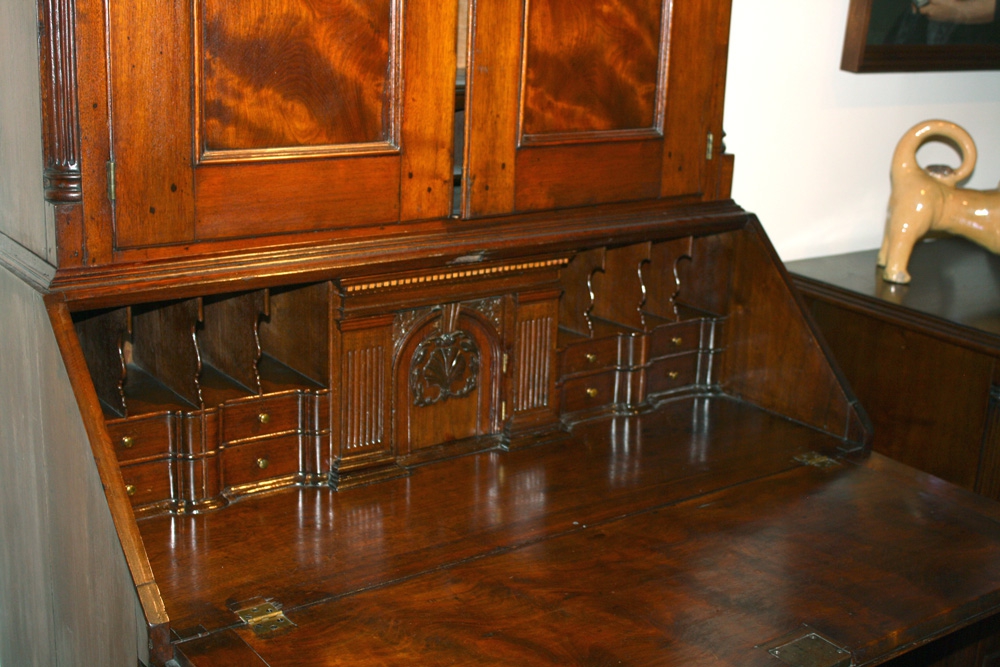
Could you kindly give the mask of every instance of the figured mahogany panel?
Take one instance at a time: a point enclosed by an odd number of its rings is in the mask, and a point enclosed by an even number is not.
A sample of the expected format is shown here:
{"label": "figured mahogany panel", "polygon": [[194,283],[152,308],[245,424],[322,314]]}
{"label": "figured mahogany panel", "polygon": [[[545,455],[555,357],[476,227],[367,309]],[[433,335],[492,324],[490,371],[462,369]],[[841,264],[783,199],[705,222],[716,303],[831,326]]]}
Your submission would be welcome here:
{"label": "figured mahogany panel", "polygon": [[541,134],[595,132],[621,130],[658,129],[660,95],[658,89],[664,7],[659,0],[536,0],[528,4],[522,99],[522,142]]}
{"label": "figured mahogany panel", "polygon": [[201,95],[202,149],[207,152],[238,149],[283,148],[392,141],[393,137],[393,88],[397,85],[391,65],[398,30],[393,30],[393,0],[335,0],[319,3],[302,0],[253,0],[241,2],[236,12],[231,4],[220,0],[201,0]]}

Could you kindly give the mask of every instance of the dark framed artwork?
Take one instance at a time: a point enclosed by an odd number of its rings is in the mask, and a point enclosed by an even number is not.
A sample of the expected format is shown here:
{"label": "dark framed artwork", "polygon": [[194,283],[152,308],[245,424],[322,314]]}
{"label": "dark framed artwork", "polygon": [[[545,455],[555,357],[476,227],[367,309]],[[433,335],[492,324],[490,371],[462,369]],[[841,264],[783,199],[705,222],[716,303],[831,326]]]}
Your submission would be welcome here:
{"label": "dark framed artwork", "polygon": [[[850,0],[841,69],[853,72],[945,71],[1000,69],[1000,1],[982,0]],[[930,19],[918,8],[935,2],[965,8],[964,2],[986,8],[970,23],[935,21]]]}

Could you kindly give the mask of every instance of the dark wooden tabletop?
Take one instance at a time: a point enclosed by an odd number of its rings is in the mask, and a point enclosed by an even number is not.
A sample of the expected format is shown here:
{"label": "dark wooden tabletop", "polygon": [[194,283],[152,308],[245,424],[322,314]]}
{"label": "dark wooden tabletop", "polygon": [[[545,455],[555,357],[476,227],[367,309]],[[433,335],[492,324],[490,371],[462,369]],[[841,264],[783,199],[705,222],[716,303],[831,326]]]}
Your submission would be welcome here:
{"label": "dark wooden tabletop", "polygon": [[881,270],[876,268],[877,249],[790,262],[786,266],[792,274],[808,279],[811,287],[819,283],[867,298],[902,307],[913,312],[941,319],[979,333],[987,334],[1000,344],[1000,257],[969,241],[956,237],[925,240],[915,246],[908,268],[912,277],[910,285],[898,285],[881,280]]}
{"label": "dark wooden tabletop", "polygon": [[[192,664],[287,665],[313,664],[708,665],[780,665],[761,645],[808,626],[852,652],[857,665],[874,663],[994,612],[1000,604],[1000,513],[994,504],[877,455],[854,462],[837,456],[837,439],[725,397],[688,399],[667,403],[651,414],[594,421],[578,427],[567,440],[513,452],[489,452],[418,467],[410,477],[340,492],[312,487],[253,497],[207,515],[148,518],[138,523],[183,654]],[[279,604],[296,627],[280,637],[258,638],[233,611],[261,598]],[[809,453],[823,468],[795,460]]]}

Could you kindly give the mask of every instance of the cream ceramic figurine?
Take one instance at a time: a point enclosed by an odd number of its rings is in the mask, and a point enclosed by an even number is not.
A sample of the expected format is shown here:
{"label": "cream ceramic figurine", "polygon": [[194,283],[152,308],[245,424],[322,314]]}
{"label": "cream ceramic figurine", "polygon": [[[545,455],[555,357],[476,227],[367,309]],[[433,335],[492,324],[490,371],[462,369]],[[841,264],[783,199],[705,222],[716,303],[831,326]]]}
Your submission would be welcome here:
{"label": "cream ceramic figurine", "polygon": [[[971,136],[957,124],[941,120],[928,120],[913,126],[900,140],[895,150],[891,167],[891,194],[884,236],[877,263],[883,268],[883,280],[895,283],[909,283],[908,263],[914,244],[930,231],[940,231],[963,236],[996,253],[1000,253],[1000,189],[983,191],[956,187],[957,183],[968,177],[975,167],[977,151]],[[926,142],[933,139],[951,140],[958,146],[963,158],[958,169],[937,165],[922,168],[917,163],[916,152]]]}

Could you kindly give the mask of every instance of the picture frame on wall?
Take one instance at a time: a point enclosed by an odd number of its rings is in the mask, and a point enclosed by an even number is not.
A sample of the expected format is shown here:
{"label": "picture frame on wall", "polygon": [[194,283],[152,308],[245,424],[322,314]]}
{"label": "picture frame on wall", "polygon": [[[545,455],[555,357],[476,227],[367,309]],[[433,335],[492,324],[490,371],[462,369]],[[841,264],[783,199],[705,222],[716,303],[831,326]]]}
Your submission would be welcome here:
{"label": "picture frame on wall", "polygon": [[[1000,0],[850,0],[841,69],[852,72],[895,72],[981,70],[1000,69]],[[961,20],[934,20],[943,17],[954,18],[960,14]]]}

